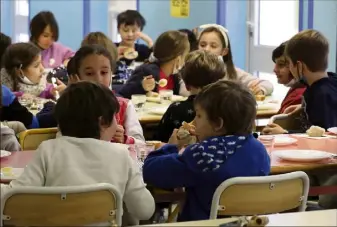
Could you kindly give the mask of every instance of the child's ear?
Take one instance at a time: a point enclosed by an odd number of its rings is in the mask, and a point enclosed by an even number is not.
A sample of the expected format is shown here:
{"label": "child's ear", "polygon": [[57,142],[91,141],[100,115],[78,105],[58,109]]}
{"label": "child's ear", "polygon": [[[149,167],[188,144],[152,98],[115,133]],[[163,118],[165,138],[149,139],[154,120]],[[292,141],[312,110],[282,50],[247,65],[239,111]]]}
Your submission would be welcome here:
{"label": "child's ear", "polygon": [[228,55],[229,49],[228,48],[224,48],[222,52],[222,56],[224,56]]}
{"label": "child's ear", "polygon": [[223,130],[224,122],[222,118],[218,118],[218,120],[214,122],[213,129],[214,127],[214,131],[218,132],[222,130]]}

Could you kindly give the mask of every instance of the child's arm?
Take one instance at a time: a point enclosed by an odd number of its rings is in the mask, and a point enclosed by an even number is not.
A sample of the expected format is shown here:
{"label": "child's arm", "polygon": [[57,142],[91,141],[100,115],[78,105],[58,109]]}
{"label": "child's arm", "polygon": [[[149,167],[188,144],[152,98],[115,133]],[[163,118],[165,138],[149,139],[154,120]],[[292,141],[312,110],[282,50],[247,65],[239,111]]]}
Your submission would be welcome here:
{"label": "child's arm", "polygon": [[151,38],[146,34],[142,32],[138,32],[140,33],[138,34],[140,39],[142,39],[145,43],[146,41],[147,46],[150,48],[152,48],[153,44],[153,42]]}
{"label": "child's arm", "polygon": [[143,220],[148,220],[153,214],[155,210],[155,204],[154,199],[151,194],[147,189],[144,183],[139,166],[135,164],[134,160],[128,154],[128,164],[130,168],[127,185],[125,191],[124,197],[123,199],[126,205],[128,212],[138,219]]}
{"label": "child's arm", "polygon": [[154,186],[165,189],[185,187],[190,187],[195,185],[197,181],[197,176],[194,171],[190,168],[189,159],[189,147],[187,147],[182,155],[178,155],[178,147],[175,145],[167,144],[158,150],[151,152],[146,159],[143,166],[143,176],[145,182]]}
{"label": "child's arm", "polygon": [[[162,118],[158,126],[158,129],[155,136],[155,139],[160,141],[163,142],[167,142],[169,139],[174,129],[180,127],[182,122],[179,120],[178,120],[177,116],[174,116],[175,110],[175,103],[172,103],[165,113]],[[174,124],[179,123],[176,125]],[[180,119],[183,120],[185,119]],[[179,122],[174,122],[177,121]]]}
{"label": "child's arm", "polygon": [[48,83],[47,82],[46,88],[43,90],[39,96],[41,98],[48,99],[52,99],[55,97],[52,95],[53,85]]}
{"label": "child's arm", "polygon": [[72,58],[75,54],[76,53],[69,48],[65,46],[61,46],[63,47],[63,57],[62,62],[64,66],[68,66],[67,65],[71,57]]}
{"label": "child's arm", "polygon": [[124,125],[125,131],[125,133],[127,136],[125,143],[128,143],[128,141],[133,141],[127,137],[131,137],[134,139],[134,143],[144,143],[145,141],[145,139],[143,135],[143,131],[139,121],[138,118],[138,116],[135,109],[133,105],[129,100],[128,102],[126,112]]}
{"label": "child's arm", "polygon": [[238,78],[241,82],[249,87],[251,87],[253,83],[257,82],[256,86],[260,86],[259,87],[262,91],[264,95],[271,95],[273,91],[273,87],[272,83],[266,80],[261,80],[258,78],[241,69],[237,68],[236,69],[238,77]]}

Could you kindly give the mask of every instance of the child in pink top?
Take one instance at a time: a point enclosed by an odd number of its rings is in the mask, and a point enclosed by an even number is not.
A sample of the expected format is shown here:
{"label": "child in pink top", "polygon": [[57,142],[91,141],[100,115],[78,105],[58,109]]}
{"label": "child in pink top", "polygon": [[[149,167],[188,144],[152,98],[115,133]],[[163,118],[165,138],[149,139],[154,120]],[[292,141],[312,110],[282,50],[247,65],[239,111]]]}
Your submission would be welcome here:
{"label": "child in pink top", "polygon": [[0,72],[1,76],[1,84],[6,86],[12,90],[17,96],[26,95],[43,98],[50,99],[54,98],[56,90],[62,89],[60,88],[66,85],[63,84],[55,88],[50,84],[48,84],[43,76],[44,68],[42,65],[41,60],[40,49],[31,43],[17,43],[8,47],[5,52],[3,56],[3,67]]}
{"label": "child in pink top", "polygon": [[47,11],[43,11],[34,16],[35,17],[31,20],[30,27],[31,36],[30,38],[31,42],[32,42],[42,49],[41,58],[42,56],[42,65],[46,68],[53,68],[58,67],[62,65],[66,66],[69,60],[74,54],[74,53],[70,48],[66,47],[61,44],[56,42],[59,36],[59,31],[57,22],[54,16],[51,12]]}

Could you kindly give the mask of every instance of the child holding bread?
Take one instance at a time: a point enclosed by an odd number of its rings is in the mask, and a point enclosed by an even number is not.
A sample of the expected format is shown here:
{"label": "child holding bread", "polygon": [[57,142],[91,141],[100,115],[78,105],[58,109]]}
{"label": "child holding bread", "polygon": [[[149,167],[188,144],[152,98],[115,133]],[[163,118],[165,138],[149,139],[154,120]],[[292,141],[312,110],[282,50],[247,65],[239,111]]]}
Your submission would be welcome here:
{"label": "child holding bread", "polygon": [[202,50],[198,50],[192,52],[188,54],[185,60],[185,64],[181,71],[181,76],[190,95],[187,100],[179,102],[172,103],[169,107],[166,112],[163,116],[159,124],[157,132],[155,136],[156,140],[164,142],[168,141],[174,129],[179,128],[183,122],[191,122],[195,116],[194,105],[193,103],[196,96],[204,86],[215,82],[221,79],[225,76],[225,67],[223,62],[218,60],[218,58],[215,54],[208,53]]}
{"label": "child holding bread", "polygon": [[144,181],[156,187],[165,189],[185,187],[186,195],[185,203],[177,221],[205,220],[209,218],[213,194],[218,186],[226,180],[233,177],[248,176],[267,176],[270,171],[270,158],[263,144],[258,141],[252,134],[256,111],[256,102],[254,97],[247,87],[237,82],[221,80],[203,88],[194,99],[195,117],[193,121],[194,127],[190,127],[190,134],[195,136],[199,142],[188,146],[180,155],[179,151],[187,144],[177,136],[178,129],[174,129],[168,144],[149,154],[144,163],[143,170]]}

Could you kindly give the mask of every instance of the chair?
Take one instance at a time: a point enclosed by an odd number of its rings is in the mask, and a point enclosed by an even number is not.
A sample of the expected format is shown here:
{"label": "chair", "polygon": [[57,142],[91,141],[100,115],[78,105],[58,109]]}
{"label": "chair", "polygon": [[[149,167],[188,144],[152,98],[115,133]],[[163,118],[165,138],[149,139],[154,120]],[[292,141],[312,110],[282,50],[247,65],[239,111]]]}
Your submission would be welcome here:
{"label": "chair", "polygon": [[290,173],[278,175],[259,177],[237,177],[226,180],[217,188],[213,196],[212,204],[211,208],[210,219],[216,219],[218,215],[242,216],[249,215],[259,215],[276,213],[293,209],[298,208],[299,211],[305,211],[309,187],[309,179],[306,173],[299,171]]}
{"label": "chair", "polygon": [[283,128],[289,130],[297,130],[301,129],[301,120],[303,112],[303,109],[292,114],[281,114],[272,116],[269,123],[274,123],[279,125]]}
{"label": "chair", "polygon": [[105,183],[92,185],[56,187],[23,187],[13,188],[4,193],[4,197],[1,202],[1,216],[2,226],[80,226],[91,225],[96,226],[103,223],[110,226],[121,226],[122,222],[122,198],[113,186]]}
{"label": "chair", "polygon": [[42,142],[47,140],[56,138],[56,134],[59,130],[56,128],[44,128],[42,129],[32,129],[24,131],[19,134],[19,141],[22,148],[22,150],[36,150],[37,148]]}

